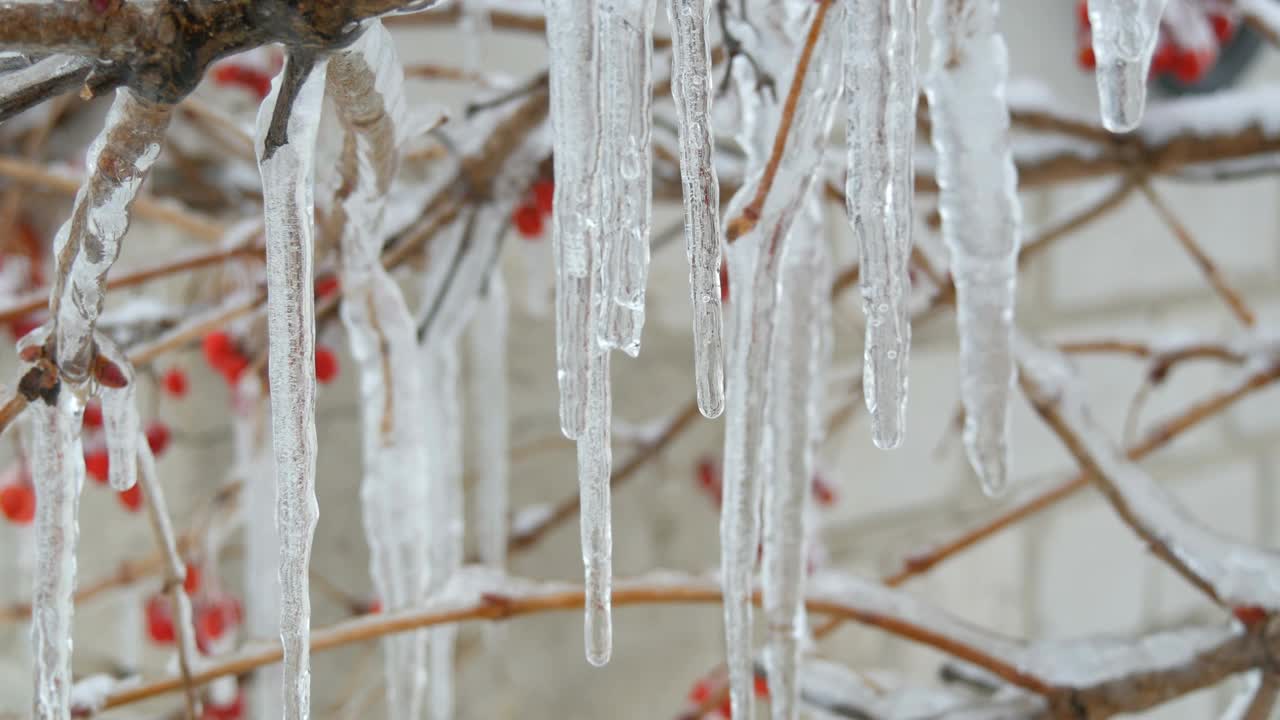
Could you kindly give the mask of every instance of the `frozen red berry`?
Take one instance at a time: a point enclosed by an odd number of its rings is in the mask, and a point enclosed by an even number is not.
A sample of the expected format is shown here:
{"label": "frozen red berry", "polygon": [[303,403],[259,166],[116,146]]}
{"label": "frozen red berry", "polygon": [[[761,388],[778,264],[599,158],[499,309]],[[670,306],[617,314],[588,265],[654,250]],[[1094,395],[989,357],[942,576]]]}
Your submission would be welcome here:
{"label": "frozen red berry", "polygon": [[109,457],[108,452],[104,449],[100,449],[85,453],[85,469],[88,476],[97,483],[105,485],[108,481],[109,473]]}
{"label": "frozen red berry", "polygon": [[1210,53],[1203,51],[1190,50],[1190,51],[1179,52],[1172,71],[1179,81],[1185,84],[1192,84],[1201,81],[1209,70],[1213,59]]}
{"label": "frozen red berry", "polygon": [[535,182],[531,188],[534,199],[535,206],[542,214],[547,215],[551,214],[553,210],[554,190],[554,184],[552,180],[548,179],[542,179]]}
{"label": "frozen red berry", "polygon": [[518,233],[526,239],[536,239],[543,234],[544,225],[543,216],[535,204],[526,203],[517,207],[513,213],[512,219]]}
{"label": "frozen red berry", "polygon": [[93,374],[98,383],[103,386],[116,389],[125,387],[129,381],[121,367],[102,356],[98,356],[93,363]]}
{"label": "frozen red berry", "polygon": [[315,356],[315,368],[316,378],[320,383],[325,384],[333,382],[336,378],[339,372],[339,362],[333,350],[324,346],[316,347]]}
{"label": "frozen red berry", "polygon": [[149,447],[155,456],[161,456],[167,449],[171,440],[171,432],[168,426],[164,422],[158,421],[154,421],[147,426],[145,433]]}
{"label": "frozen red berry", "polygon": [[188,379],[186,373],[182,368],[174,367],[165,372],[162,379],[162,385],[165,392],[174,397],[183,397],[187,394],[189,387]]}
{"label": "frozen red berry", "polygon": [[185,569],[185,575],[183,583],[184,589],[188,595],[193,595],[198,591],[201,581],[201,573],[198,565],[191,563],[187,563]]}
{"label": "frozen red berry", "polygon": [[1232,610],[1234,617],[1247,627],[1252,627],[1265,620],[1267,616],[1266,610],[1257,606],[1240,606]]}
{"label": "frozen red berry", "polygon": [[1096,56],[1094,50],[1090,45],[1079,49],[1077,60],[1082,69],[1091,70],[1096,69]]}
{"label": "frozen red berry", "polygon": [[140,511],[143,505],[143,495],[140,485],[136,484],[128,490],[118,492],[118,499],[122,506],[130,512],[136,512]]}
{"label": "frozen red berry", "polygon": [[338,275],[328,275],[317,280],[315,286],[315,294],[317,298],[324,298],[333,294],[339,290],[340,286],[340,281]]}
{"label": "frozen red berry", "polygon": [[103,423],[103,416],[101,406],[96,400],[86,405],[83,414],[82,423],[84,427],[94,429],[102,427]]}
{"label": "frozen red berry", "polygon": [[34,490],[30,485],[25,483],[15,482],[0,487],[0,508],[6,519],[13,523],[23,525],[31,523],[35,515],[36,501]]}
{"label": "frozen red berry", "polygon": [[160,594],[150,596],[146,603],[145,610],[148,636],[152,642],[161,645],[173,643],[175,639],[175,629],[172,616],[172,608],[168,598]]}
{"label": "frozen red berry", "polygon": [[211,699],[204,704],[203,709],[202,720],[239,720],[243,717],[244,697],[242,690],[230,702],[222,703],[215,702]]}
{"label": "frozen red berry", "polygon": [[218,66],[213,72],[213,79],[215,83],[224,86],[240,87],[253,93],[260,99],[264,98],[269,94],[271,87],[271,77],[266,73],[251,67],[235,63],[225,63]]}
{"label": "frozen red berry", "polygon": [[688,699],[691,703],[702,705],[711,697],[712,687],[710,680],[704,678],[695,683],[689,692]]}
{"label": "frozen red berry", "polygon": [[215,331],[208,334],[203,338],[202,345],[203,353],[207,363],[214,369],[221,369],[227,365],[229,361],[240,356],[240,352],[234,341],[229,334],[223,331]]}
{"label": "frozen red berry", "polygon": [[1232,22],[1227,16],[1217,13],[1209,14],[1209,19],[1216,37],[1219,43],[1226,43],[1234,33],[1235,28]]}
{"label": "frozen red berry", "polygon": [[767,677],[764,675],[758,674],[754,676],[754,692],[757,697],[765,698],[769,696],[769,691]]}
{"label": "frozen red berry", "polygon": [[1077,6],[1077,18],[1081,27],[1087,28],[1091,26],[1088,10],[1088,5],[1086,0],[1081,0]]}

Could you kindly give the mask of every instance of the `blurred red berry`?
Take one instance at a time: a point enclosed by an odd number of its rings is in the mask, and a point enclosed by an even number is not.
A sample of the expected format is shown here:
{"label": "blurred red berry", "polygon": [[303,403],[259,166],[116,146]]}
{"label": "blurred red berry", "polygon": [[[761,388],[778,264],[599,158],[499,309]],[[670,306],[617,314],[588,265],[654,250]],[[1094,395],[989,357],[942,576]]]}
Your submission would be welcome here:
{"label": "blurred red berry", "polygon": [[381,600],[378,598],[373,598],[367,602],[363,609],[363,614],[377,614],[382,612],[383,608]]}
{"label": "blurred red berry", "polygon": [[243,374],[250,366],[250,361],[246,358],[237,356],[229,361],[230,362],[219,370],[229,385],[236,385],[239,381]]}
{"label": "blurred red berry", "polygon": [[732,708],[730,699],[726,697],[717,709],[717,714],[724,718],[732,718]]}
{"label": "blurred red berry", "polygon": [[1232,610],[1234,616],[1243,624],[1247,627],[1252,627],[1266,619],[1267,613],[1265,609],[1257,606],[1240,606]]}
{"label": "blurred red berry", "polygon": [[1087,28],[1091,26],[1091,22],[1089,17],[1087,0],[1081,0],[1077,6],[1077,11],[1078,21],[1081,27]]}
{"label": "blurred red berry", "polygon": [[213,79],[215,83],[220,85],[241,87],[257,95],[258,99],[263,99],[269,94],[271,87],[271,77],[263,71],[235,63],[223,63],[213,70]]}
{"label": "blurred red berry", "polygon": [[729,301],[730,293],[730,288],[727,264],[722,264],[719,271],[720,283],[720,291],[722,303],[726,303]]}
{"label": "blurred red berry", "polygon": [[1080,49],[1077,58],[1079,65],[1084,69],[1091,70],[1096,68],[1096,58],[1094,50],[1090,45]]}
{"label": "blurred red berry", "polygon": [[217,703],[209,701],[204,704],[202,720],[240,720],[243,716],[244,695],[242,691],[237,693],[236,697],[229,703]]}
{"label": "blurred red berry", "polygon": [[333,382],[336,378],[339,372],[339,363],[335,353],[330,349],[324,346],[316,347],[315,354],[315,366],[316,378],[320,383],[325,384]]}
{"label": "blurred red berry", "polygon": [[1224,15],[1215,13],[1209,15],[1209,19],[1216,37],[1220,43],[1225,43],[1234,33],[1235,29],[1230,19]]}
{"label": "blurred red berry", "polygon": [[104,13],[108,11],[110,7],[110,0],[90,0],[90,3],[94,10],[100,13]]}
{"label": "blurred red berry", "polygon": [[124,372],[119,366],[102,356],[98,356],[93,365],[93,372],[96,379],[101,386],[117,389],[125,387],[129,382]]}
{"label": "blurred red berry", "polygon": [[131,512],[138,512],[142,508],[143,502],[143,496],[140,484],[136,484],[128,490],[118,492],[118,500],[124,508]]}
{"label": "blurred red berry", "polygon": [[834,487],[830,484],[820,475],[815,474],[812,481],[812,489],[814,498],[817,503],[822,506],[829,506],[834,504],[838,498]]}
{"label": "blurred red berry", "polygon": [[761,674],[756,674],[754,677],[754,692],[757,697],[765,698],[769,696],[769,691],[767,677]]}
{"label": "blurred red berry", "polygon": [[554,190],[554,184],[552,180],[548,179],[542,179],[535,182],[532,187],[532,191],[534,198],[536,207],[542,214],[547,215],[551,214],[553,210]]}
{"label": "blurred red berry", "polygon": [[160,594],[155,594],[148,599],[145,606],[145,612],[148,636],[153,643],[160,644],[169,644],[175,642],[175,630],[172,615],[172,608],[168,598]]}
{"label": "blurred red berry", "polygon": [[215,331],[208,334],[203,338],[202,345],[204,356],[210,367],[221,370],[232,360],[240,356],[240,352],[234,341],[228,333],[221,331]]}
{"label": "blurred red berry", "polygon": [[544,225],[543,216],[535,205],[527,203],[517,207],[513,213],[513,222],[519,234],[526,239],[536,239],[543,234]]}
{"label": "blurred red berry", "polygon": [[0,510],[9,521],[13,523],[23,525],[31,523],[35,515],[36,501],[34,490],[28,483],[11,483],[0,488]]}
{"label": "blurred red berry", "polygon": [[109,472],[109,456],[107,451],[104,449],[89,452],[85,454],[85,470],[89,477],[96,482],[104,485],[108,482]]}
{"label": "blurred red berry", "polygon": [[699,705],[703,704],[710,698],[712,690],[711,682],[704,678],[695,683],[688,695],[688,700],[692,703]]}
{"label": "blurred red berry", "polygon": [[161,421],[155,421],[147,426],[145,433],[148,444],[153,454],[158,457],[166,451],[171,441],[171,432],[166,424]]}
{"label": "blurred red berry", "polygon": [[195,622],[197,643],[200,650],[207,653],[215,642],[223,636],[228,624],[224,609],[215,604],[202,607],[197,614]]}
{"label": "blurred red berry", "polygon": [[102,427],[103,423],[103,417],[100,403],[96,401],[92,401],[86,405],[83,415],[82,423],[84,427],[93,429]]}
{"label": "blurred red berry", "polygon": [[1153,57],[1152,70],[1155,73],[1160,74],[1173,71],[1178,60],[1179,54],[1178,48],[1172,42],[1165,42],[1158,47]]}
{"label": "blurred red berry", "polygon": [[165,392],[175,397],[183,397],[187,394],[189,387],[188,379],[184,369],[175,367],[168,370],[164,375],[162,379],[162,384]]}
{"label": "blurred red berry", "polygon": [[1178,80],[1185,84],[1192,84],[1201,81],[1210,68],[1212,58],[1210,54],[1204,51],[1184,51],[1178,55],[1173,71]]}
{"label": "blurred red berry", "polygon": [[183,584],[184,590],[188,595],[192,595],[196,593],[200,587],[201,577],[199,566],[188,562],[185,569],[185,576]]}
{"label": "blurred red berry", "polygon": [[696,467],[696,477],[699,487],[710,496],[717,505],[721,502],[722,492],[722,484],[721,469],[715,461],[708,459],[704,459],[699,461]]}
{"label": "blurred red berry", "polygon": [[9,327],[12,337],[16,340],[20,339],[39,327],[41,323],[33,316],[21,317],[10,322]]}
{"label": "blurred red berry", "polygon": [[338,291],[340,287],[340,281],[338,275],[328,275],[317,280],[315,286],[315,293],[317,298],[324,298]]}

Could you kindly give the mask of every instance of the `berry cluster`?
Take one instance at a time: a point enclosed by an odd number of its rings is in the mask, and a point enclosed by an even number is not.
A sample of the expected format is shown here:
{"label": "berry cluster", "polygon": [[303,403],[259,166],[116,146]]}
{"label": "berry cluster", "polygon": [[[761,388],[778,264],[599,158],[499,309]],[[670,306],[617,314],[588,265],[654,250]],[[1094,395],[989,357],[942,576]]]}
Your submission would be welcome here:
{"label": "berry cluster", "polygon": [[[1211,28],[1217,44],[1203,47],[1189,47],[1166,26],[1162,25],[1155,53],[1152,60],[1151,72],[1153,76],[1170,76],[1183,85],[1193,85],[1203,80],[1218,60],[1218,48],[1232,39],[1239,28],[1239,20],[1221,13],[1205,11],[1205,18]],[[1096,67],[1096,57],[1092,47],[1091,24],[1088,13],[1086,0],[1078,2],[1078,62],[1083,69],[1092,70]]]}
{"label": "berry cluster", "polygon": [[[222,375],[228,384],[233,387],[237,385],[244,372],[250,367],[251,361],[230,334],[224,331],[214,331],[205,336],[202,343],[205,359],[211,368]],[[329,347],[321,345],[315,349],[315,369],[316,379],[323,384],[331,383],[338,377],[340,366],[336,353]],[[327,292],[335,292],[336,284]]]}

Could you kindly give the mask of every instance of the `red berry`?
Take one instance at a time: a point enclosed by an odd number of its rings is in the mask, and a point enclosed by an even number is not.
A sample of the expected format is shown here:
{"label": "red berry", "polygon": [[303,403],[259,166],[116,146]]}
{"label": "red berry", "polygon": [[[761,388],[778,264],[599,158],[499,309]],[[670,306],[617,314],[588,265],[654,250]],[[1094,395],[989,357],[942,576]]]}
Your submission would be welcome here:
{"label": "red berry", "polygon": [[767,676],[758,674],[754,676],[754,692],[757,697],[765,698],[769,696],[769,692]]}
{"label": "red berry", "polygon": [[833,505],[836,501],[837,497],[835,489],[832,485],[828,484],[822,476],[815,474],[812,481],[812,485],[813,495],[817,503],[822,506],[828,506]]}
{"label": "red berry", "polygon": [[1082,0],[1078,3],[1077,10],[1078,21],[1081,27],[1088,28],[1092,25],[1089,17],[1087,0]]}
{"label": "red berry", "polygon": [[702,679],[697,682],[690,691],[688,697],[689,701],[694,704],[701,705],[707,701],[711,695],[712,689],[710,681],[706,679]]}
{"label": "red berry", "polygon": [[1230,19],[1224,15],[1215,13],[1209,15],[1209,19],[1213,28],[1214,33],[1219,43],[1225,43],[1234,33],[1235,29]]}
{"label": "red berry", "polygon": [[226,367],[231,361],[240,356],[239,349],[229,334],[222,331],[215,331],[206,335],[203,340],[202,345],[205,358],[210,367],[220,370]]}
{"label": "red berry", "polygon": [[316,347],[315,356],[315,365],[316,379],[323,384],[327,384],[335,380],[339,372],[339,362],[334,352],[330,349],[324,346]]}
{"label": "red berry", "polygon": [[1192,84],[1200,81],[1209,70],[1212,58],[1209,53],[1202,51],[1187,51],[1179,54],[1174,67],[1174,73],[1178,80],[1185,84]]}
{"label": "red berry", "polygon": [[225,63],[216,68],[213,73],[214,82],[220,85],[229,85],[241,87],[257,95],[260,100],[270,93],[271,79],[266,73],[256,69],[234,63]]}
{"label": "red berry", "polygon": [[131,512],[138,512],[141,508],[143,504],[143,495],[140,485],[136,484],[128,490],[118,492],[118,499],[122,506]]}
{"label": "red berry", "polygon": [[119,366],[100,355],[93,364],[93,372],[96,379],[101,386],[118,389],[127,386],[129,381],[123,370]]}
{"label": "red berry", "polygon": [[1158,47],[1153,57],[1152,66],[1152,73],[1161,74],[1172,71],[1178,60],[1179,52],[1177,48],[1173,43],[1165,42]]}
{"label": "red berry", "polygon": [[698,485],[704,491],[719,505],[722,494],[722,480],[720,467],[713,460],[703,459],[697,463],[696,473]]}
{"label": "red berry", "polygon": [[184,397],[188,391],[188,379],[184,370],[178,367],[174,367],[167,371],[162,378],[162,384],[165,391],[175,397]]}
{"label": "red berry", "polygon": [[108,482],[109,472],[109,456],[107,450],[96,450],[85,454],[85,470],[89,477],[96,482],[104,485]]}
{"label": "red berry", "polygon": [[35,515],[36,499],[34,490],[30,485],[23,483],[11,483],[0,488],[0,510],[9,521],[16,524],[24,525],[31,523]]}
{"label": "red berry", "polygon": [[1265,620],[1267,616],[1267,611],[1261,607],[1255,606],[1242,606],[1237,607],[1232,610],[1234,616],[1243,624],[1247,627],[1252,627]]}
{"label": "red berry", "polygon": [[526,203],[517,207],[513,214],[513,222],[519,234],[526,239],[535,239],[541,236],[543,232],[543,216],[535,205]]}
{"label": "red berry", "polygon": [[172,615],[172,608],[166,597],[157,593],[149,598],[145,606],[145,613],[147,624],[147,633],[152,642],[159,644],[167,644],[175,642],[175,630]]}
{"label": "red berry", "polygon": [[236,696],[230,703],[220,704],[210,701],[205,703],[202,716],[202,720],[240,720],[243,714],[243,703],[244,699],[243,692],[239,692]]}
{"label": "red berry", "polygon": [[542,179],[535,182],[532,186],[532,191],[534,198],[536,208],[544,215],[551,214],[553,210],[554,190],[554,184],[552,180],[548,179]]}
{"label": "red berry", "polygon": [[9,327],[12,337],[16,340],[20,339],[39,327],[41,323],[32,316],[27,316],[22,318],[16,319],[10,322]]}
{"label": "red berry", "polygon": [[189,595],[195,594],[198,590],[200,585],[201,577],[199,566],[187,562],[185,570],[185,577],[183,583],[184,590]]}
{"label": "red berry", "polygon": [[238,356],[229,360],[228,364],[219,369],[221,373],[229,385],[236,385],[245,371],[250,367],[250,361],[246,358]]}
{"label": "red berry", "polygon": [[382,612],[383,608],[381,601],[377,597],[368,602],[364,609],[364,614],[377,614]]}
{"label": "red berry", "polygon": [[732,717],[732,708],[730,699],[726,697],[717,709],[717,713],[722,717],[727,719]]}
{"label": "red berry", "polygon": [[110,0],[90,0],[90,3],[94,10],[100,13],[104,13],[108,11],[110,6]]}
{"label": "red berry", "polygon": [[152,452],[155,456],[159,456],[163,454],[169,445],[171,440],[171,433],[167,425],[160,421],[155,421],[148,425],[145,432],[148,444]]}
{"label": "red berry", "polygon": [[338,291],[340,287],[340,281],[338,275],[328,275],[317,280],[315,286],[315,293],[317,298],[324,298]]}
{"label": "red berry", "polygon": [[721,286],[720,291],[722,303],[726,303],[729,301],[730,293],[730,288],[728,270],[727,265],[722,264],[719,271],[720,283]]}
{"label": "red berry", "polygon": [[213,642],[221,638],[227,627],[227,618],[222,608],[216,604],[203,607],[198,613],[195,624],[198,647],[207,653]]}
{"label": "red berry", "polygon": [[1091,46],[1086,46],[1079,51],[1077,60],[1082,69],[1090,70],[1096,68],[1096,58],[1094,50]]}
{"label": "red berry", "polygon": [[96,400],[86,405],[83,415],[82,423],[84,427],[96,429],[102,427],[103,423],[103,416],[101,406]]}

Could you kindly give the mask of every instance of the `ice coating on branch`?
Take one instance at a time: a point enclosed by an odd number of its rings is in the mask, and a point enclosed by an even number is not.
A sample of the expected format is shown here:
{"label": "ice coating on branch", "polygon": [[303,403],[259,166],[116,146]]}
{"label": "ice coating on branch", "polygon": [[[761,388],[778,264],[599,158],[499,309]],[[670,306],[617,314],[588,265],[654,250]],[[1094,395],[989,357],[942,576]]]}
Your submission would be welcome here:
{"label": "ice coating on branch", "polygon": [[812,195],[786,242],[779,279],[767,405],[769,437],[773,464],[764,491],[762,579],[764,611],[768,629],[767,663],[772,716],[777,720],[795,719],[799,695],[797,674],[804,623],[803,593],[806,570],[806,516],[814,467],[814,456],[823,423],[819,408],[824,386],[824,324],[830,320],[828,259],[820,199]]}
{"label": "ice coating on branch", "polygon": [[1096,61],[1096,77],[1103,126],[1113,132],[1128,132],[1135,129],[1141,121],[1146,99],[1146,85],[1153,55],[1159,36],[1159,25],[1167,0],[1088,0],[1088,12]]}
{"label": "ice coating on branch", "polygon": [[652,39],[656,0],[608,0],[600,4],[597,17],[601,141],[599,156],[599,181],[602,246],[602,290],[605,302],[597,319],[597,336],[603,347],[621,350],[634,357],[639,353],[644,316],[645,292],[648,273],[652,191],[652,168],[650,142],[652,123]]}
{"label": "ice coating on branch", "polygon": [[[755,225],[727,247],[731,282],[739,278],[732,306],[733,330],[728,366],[723,502],[721,516],[721,566],[732,711],[735,717],[751,718],[753,688],[751,598],[758,541],[762,475],[772,468],[766,438],[765,392],[772,374],[770,356],[775,324],[774,311],[783,243],[819,168],[839,91],[843,4],[818,5],[827,15],[812,52],[777,171]],[[760,139],[773,136],[781,109],[760,113],[752,74],[741,69],[735,78],[742,108],[744,145],[760,147]],[[765,179],[765,166],[762,157],[754,156],[747,181],[731,201],[727,217],[736,218],[753,202]],[[767,133],[756,124],[767,117]]]}
{"label": "ice coating on branch", "polygon": [[136,403],[136,378],[131,363],[115,343],[99,332],[96,337],[98,350],[104,357],[122,371],[127,384],[118,388],[100,386],[103,417],[103,427],[109,458],[109,485],[117,491],[130,489],[137,482],[137,458],[141,424]]}
{"label": "ice coating on branch", "polygon": [[597,178],[599,167],[600,135],[597,34],[595,27],[599,12],[596,3],[581,3],[570,0],[548,0],[545,7],[550,73],[550,112],[554,141],[555,194],[552,233],[556,280],[557,376],[559,385],[561,430],[568,439],[576,439],[585,427],[589,356],[597,344],[595,326],[591,319],[592,275],[598,273],[599,205]]}
{"label": "ice coating on branch", "polygon": [[31,403],[26,412],[30,415],[31,447],[30,465],[36,494],[36,514],[34,524],[36,540],[36,563],[33,581],[31,634],[35,690],[33,716],[39,720],[65,720],[70,717],[70,697],[73,681],[71,664],[73,599],[76,570],[76,548],[78,537],[78,505],[84,478],[84,464],[80,438],[83,401],[76,389],[64,382],[52,407],[40,399]]}
{"label": "ice coating on branch", "polygon": [[284,650],[284,720],[305,720],[310,714],[310,622],[309,565],[318,508],[315,492],[316,434],[315,430],[314,299],[313,269],[315,148],[324,91],[327,59],[291,54],[259,111],[256,143],[263,188],[267,270],[270,392],[276,492],[276,518],[280,548],[279,576],[281,587],[280,633]]}
{"label": "ice coating on branch", "polygon": [[855,0],[848,15],[844,65],[844,91],[847,107],[847,157],[845,193],[848,216],[859,250],[860,279],[866,324],[863,391],[871,420],[873,442],[880,448],[897,448],[904,435],[911,328],[907,304],[910,290],[907,272],[912,240],[914,179],[913,153],[917,108],[915,0]]}
{"label": "ice coating on branch", "polygon": [[1005,488],[1009,471],[1009,406],[1015,374],[1011,347],[1017,253],[1020,241],[1021,209],[1016,192],[1017,178],[1009,147],[1009,116],[1004,94],[1007,71],[1007,50],[997,27],[998,3],[994,0],[934,0],[930,22],[934,43],[928,89],[933,145],[937,154],[943,236],[950,253],[957,294],[957,318],[960,340],[960,393],[965,412],[964,439],[968,457],[987,494],[996,494]]}
{"label": "ice coating on branch", "polygon": [[501,273],[494,271],[480,299],[467,334],[469,352],[468,403],[473,440],[468,444],[476,473],[476,533],[480,562],[501,571],[506,567],[508,530],[509,420],[507,363],[508,308],[506,291]]}
{"label": "ice coating on branch", "polygon": [[[354,169],[354,176],[339,191],[333,217],[341,220],[341,277],[345,300],[339,308],[360,380],[363,468],[361,498],[372,576],[377,596],[387,610],[397,610],[416,605],[426,594],[429,582],[431,529],[424,513],[430,506],[428,482],[428,440],[418,404],[409,399],[421,397],[415,322],[399,286],[381,265],[380,254],[387,237],[383,220],[387,197],[398,166],[405,127],[406,105],[403,90],[403,73],[390,36],[380,22],[374,22],[354,44],[331,57],[326,81],[347,137],[344,167]],[[387,707],[401,708],[407,717],[420,717],[426,689],[426,632],[419,631],[383,639]]]}
{"label": "ice coating on branch", "polygon": [[712,99],[710,43],[707,31],[712,3],[708,0],[668,0],[668,16],[672,30],[672,68],[671,89],[678,121],[681,178],[685,217],[684,228],[687,255],[690,267],[690,285],[694,328],[695,380],[699,409],[708,419],[717,417],[724,411],[724,347],[720,276],[721,256],[719,218],[719,181],[715,170],[711,110]]}
{"label": "ice coating on branch", "polygon": [[102,309],[107,273],[120,253],[120,243],[129,226],[129,209],[141,185],[158,156],[171,115],[171,106],[152,103],[123,88],[118,90],[102,130],[89,147],[85,163],[91,172],[77,194],[71,217],[59,230],[54,241],[55,272],[50,297],[50,312],[55,326],[56,360],[63,378],[77,384],[87,379],[92,359],[94,326]]}

